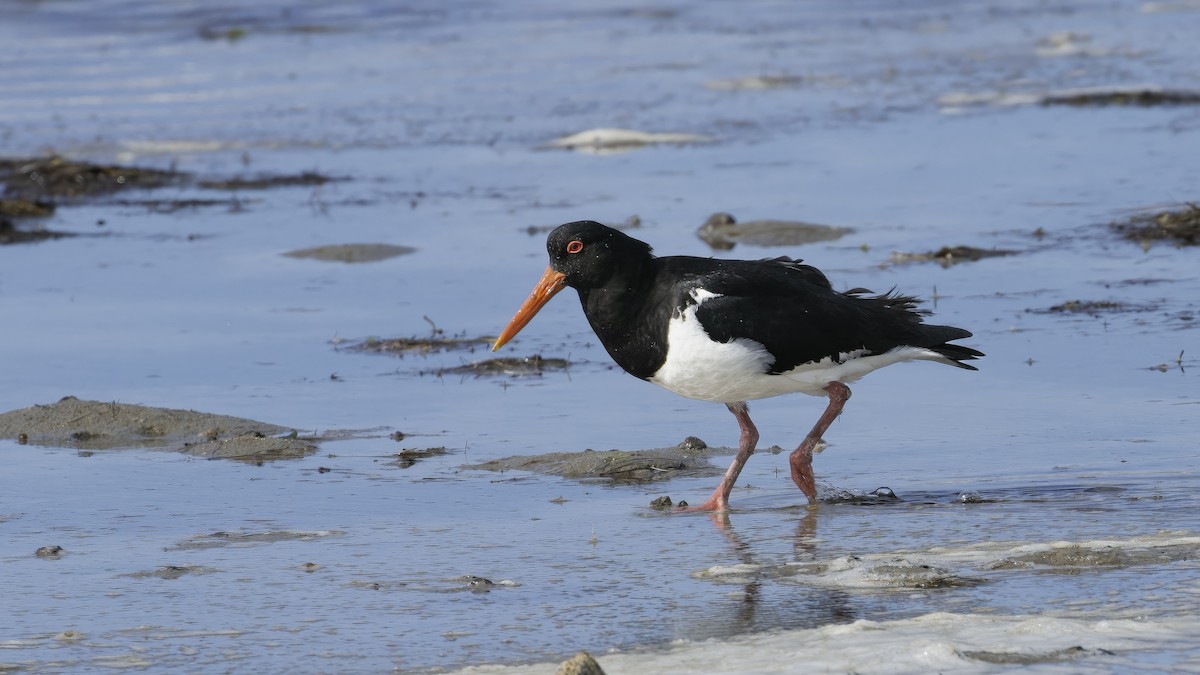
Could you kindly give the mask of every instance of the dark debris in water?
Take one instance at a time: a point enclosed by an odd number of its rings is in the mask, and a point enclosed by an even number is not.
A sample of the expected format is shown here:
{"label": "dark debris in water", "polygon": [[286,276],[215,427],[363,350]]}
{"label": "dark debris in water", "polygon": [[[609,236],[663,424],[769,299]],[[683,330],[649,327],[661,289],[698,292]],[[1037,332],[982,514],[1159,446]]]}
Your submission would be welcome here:
{"label": "dark debris in water", "polygon": [[1110,227],[1124,238],[1145,245],[1149,242],[1162,241],[1170,241],[1179,246],[1194,246],[1200,244],[1200,205],[1192,203],[1181,209],[1162,211],[1156,213],[1137,215],[1123,221],[1111,223]]}
{"label": "dark debris in water", "polygon": [[439,377],[447,375],[471,375],[475,377],[488,377],[493,376],[516,377],[540,376],[547,371],[566,370],[570,364],[567,360],[558,358],[548,358],[537,355],[526,357],[507,357],[487,359],[455,366],[421,371],[421,375],[434,375]]}
{"label": "dark debris in water", "polygon": [[[250,177],[214,178],[198,180],[191,174],[173,169],[102,164],[75,160],[56,155],[43,157],[23,158],[0,158],[0,222],[7,218],[32,218],[50,216],[60,204],[100,198],[131,189],[146,190],[194,185],[206,189],[230,191],[263,190],[278,187],[303,186],[319,186],[348,178],[330,176],[314,171],[306,171],[296,174],[264,175]],[[121,200],[114,203],[127,206],[144,206],[155,212],[169,213],[181,210],[224,205],[232,212],[241,211],[250,200],[238,198],[228,199],[182,198],[149,200]]]}
{"label": "dark debris in water", "polygon": [[408,468],[416,464],[419,460],[447,454],[448,450],[443,446],[420,449],[415,448],[411,449],[403,449],[391,455],[396,459],[387,463],[387,465],[402,468]]}
{"label": "dark debris in water", "polygon": [[921,253],[899,252],[893,252],[891,262],[895,264],[930,261],[937,262],[945,268],[959,263],[977,261],[987,258],[1009,256],[1018,253],[1017,251],[1002,249],[986,249],[969,246],[960,245],[958,246],[944,246],[937,250]]}
{"label": "dark debris in water", "polygon": [[142,207],[153,213],[168,214],[188,210],[196,210],[206,208],[224,208],[230,213],[237,213],[243,211],[247,204],[259,201],[237,197],[225,199],[193,198],[171,199],[145,199],[137,200],[129,199],[115,200],[114,204],[127,207]]}
{"label": "dark debris in water", "polygon": [[56,208],[53,203],[45,200],[15,199],[0,199],[0,217],[19,218],[36,218],[47,217],[53,214]]}
{"label": "dark debris in water", "polygon": [[868,493],[852,490],[838,488],[828,491],[822,491],[819,497],[820,503],[837,504],[845,504],[867,506],[873,506],[897,503],[903,500],[888,487],[884,486]]}
{"label": "dark debris in water", "polygon": [[488,346],[494,339],[489,337],[468,337],[458,336],[446,337],[438,333],[429,337],[367,338],[358,342],[351,341],[342,348],[352,351],[383,353],[402,356],[412,354],[421,355],[439,352],[462,350],[473,352],[476,348]]}
{"label": "dark debris in water", "polygon": [[130,188],[151,189],[182,183],[187,175],[171,170],[99,164],[77,161],[54,155],[42,158],[0,159],[0,180],[3,184],[5,197],[32,200],[44,200],[49,197],[76,198],[108,194]]}
{"label": "dark debris in water", "polygon": [[38,227],[27,229],[18,229],[14,222],[0,215],[0,245],[33,243],[44,241],[77,236],[75,233],[56,231]]}
{"label": "dark debris in water", "polygon": [[1092,316],[1098,316],[1102,314],[1136,311],[1145,311],[1149,308],[1114,300],[1087,301],[1083,300],[1071,300],[1044,309],[1027,311],[1035,313],[1068,314],[1084,314]]}
{"label": "dark debris in water", "polygon": [[1142,88],[1100,90],[1070,91],[1046,95],[1041,100],[1041,104],[1045,106],[1100,107],[1115,106],[1130,106],[1145,107],[1191,105],[1200,105],[1200,91],[1163,89],[1152,87]]}
{"label": "dark debris in water", "polygon": [[229,191],[250,190],[262,190],[280,187],[303,186],[319,186],[332,182],[348,180],[344,178],[332,177],[313,171],[307,171],[297,174],[263,175],[252,177],[236,177],[224,179],[214,179],[200,180],[197,184],[203,188]]}

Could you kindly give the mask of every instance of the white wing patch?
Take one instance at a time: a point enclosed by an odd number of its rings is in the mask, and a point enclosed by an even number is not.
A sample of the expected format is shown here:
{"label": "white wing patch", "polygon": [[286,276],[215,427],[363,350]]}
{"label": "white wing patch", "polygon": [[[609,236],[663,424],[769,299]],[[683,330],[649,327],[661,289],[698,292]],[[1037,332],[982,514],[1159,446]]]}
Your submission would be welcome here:
{"label": "white wing patch", "polygon": [[837,361],[828,357],[819,361],[802,364],[785,373],[773,374],[766,372],[775,359],[760,342],[741,337],[727,343],[716,342],[704,331],[696,316],[700,303],[720,295],[698,287],[690,293],[696,304],[687,307],[669,321],[667,336],[667,360],[648,381],[684,397],[715,402],[738,402],[770,397],[788,393],[802,393],[825,396],[824,387],[831,382],[851,383],[876,369],[899,362],[913,360],[948,361],[944,356],[926,348],[901,346],[882,354],[869,355],[862,349],[839,354]]}

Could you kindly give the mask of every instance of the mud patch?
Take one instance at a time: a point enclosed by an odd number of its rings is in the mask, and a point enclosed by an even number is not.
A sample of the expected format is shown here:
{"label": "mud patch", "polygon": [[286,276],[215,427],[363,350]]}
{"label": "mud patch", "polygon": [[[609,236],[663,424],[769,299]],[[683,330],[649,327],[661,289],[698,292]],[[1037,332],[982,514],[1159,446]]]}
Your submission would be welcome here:
{"label": "mud patch", "polygon": [[463,469],[477,469],[502,472],[513,470],[527,471],[576,479],[603,479],[618,482],[632,482],[639,483],[663,480],[675,477],[702,477],[720,475],[723,470],[710,464],[707,458],[721,454],[733,454],[734,450],[726,448],[710,448],[698,439],[690,438],[672,448],[630,451],[621,450],[569,452],[558,452],[529,456],[513,456],[473,465],[466,465]]}
{"label": "mud patch", "polygon": [[6,197],[38,201],[50,197],[71,199],[108,194],[129,188],[152,189],[180,183],[188,176],[177,171],[78,162],[57,156],[43,158],[15,159],[0,159],[0,181],[4,186]]}
{"label": "mud patch", "polygon": [[1076,574],[1082,571],[1098,568],[1123,568],[1142,565],[1163,564],[1195,559],[1200,556],[1196,543],[1181,543],[1145,548],[1132,548],[1116,546],[1103,546],[1081,544],[1057,546],[1049,549],[1006,557],[991,564],[988,569],[1037,569],[1044,572]]}
{"label": "mud patch", "polygon": [[722,212],[712,214],[697,231],[698,236],[716,250],[730,250],[738,243],[767,247],[796,246],[817,242],[835,240],[853,232],[851,228],[820,225],[797,221],[773,220],[758,220],[739,223],[732,215]]}
{"label": "mud patch", "polygon": [[187,575],[203,575],[215,573],[217,569],[211,567],[191,565],[185,565],[181,566],[173,565],[167,565],[155,569],[127,574],[123,576],[139,579],[158,578],[156,579],[172,580],[180,578]]}
{"label": "mud patch", "polygon": [[[331,182],[349,180],[343,177],[332,177],[313,171],[291,174],[196,180],[192,175],[184,172],[143,167],[98,164],[73,160],[53,155],[45,158],[0,158],[0,184],[4,198],[0,205],[0,217],[43,217],[52,214],[58,201],[79,202],[85,199],[102,197],[128,189],[146,190],[194,184],[201,188],[234,192],[298,186],[320,186]],[[232,212],[241,211],[250,200],[240,199],[198,199],[124,200],[116,203],[126,206],[145,206],[153,211],[167,213],[188,209],[225,205]]]}
{"label": "mud patch", "polygon": [[375,262],[414,253],[417,249],[411,247],[381,243],[354,243],[350,244],[335,244],[291,251],[281,254],[287,257],[302,259],[311,259],[329,262],[358,263]]}
{"label": "mud patch", "polygon": [[1162,241],[1170,241],[1179,246],[1192,246],[1200,244],[1200,205],[1188,204],[1186,208],[1136,216],[1124,221],[1111,223],[1110,227],[1124,238],[1147,246],[1149,242]]}
{"label": "mud patch", "polygon": [[241,547],[292,541],[309,541],[331,537],[343,536],[344,532],[337,530],[302,531],[290,530],[272,530],[257,532],[233,532],[219,531],[209,534],[192,537],[166,550],[191,550],[230,547]]}
{"label": "mud patch", "polygon": [[899,589],[929,589],[973,586],[986,582],[981,578],[964,576],[947,568],[902,557],[878,559],[867,559],[852,555],[826,563],[796,566],[799,577],[810,573],[824,584],[840,587],[882,588]]}
{"label": "mud patch", "polygon": [[976,261],[988,258],[1015,255],[1018,251],[1001,249],[985,249],[969,246],[944,246],[937,250],[921,253],[899,252],[893,252],[890,263],[901,264],[916,262],[937,262],[946,268],[959,263]]}
{"label": "mud patch", "polygon": [[456,366],[421,371],[420,375],[432,375],[440,377],[447,375],[470,375],[476,377],[519,377],[540,376],[547,371],[566,371],[571,364],[567,360],[558,358],[548,358],[537,355],[527,357],[508,357],[488,359]]}
{"label": "mud patch", "polygon": [[94,450],[137,448],[151,448],[185,452],[205,457],[242,459],[250,461],[302,457],[316,451],[313,440],[299,438],[294,431],[287,437],[274,437],[270,435],[291,431],[287,428],[243,418],[184,410],[151,407],[113,402],[87,401],[68,396],[53,404],[33,406],[0,414],[0,438],[21,439],[36,445]]}
{"label": "mud patch", "polygon": [[52,216],[56,208],[53,203],[41,200],[15,199],[0,199],[0,217],[21,218],[38,218]]}
{"label": "mud patch", "polygon": [[1068,648],[1038,653],[989,651],[961,651],[963,657],[991,664],[1002,665],[1031,665],[1043,663],[1067,661],[1078,658],[1101,655],[1111,656],[1115,653],[1104,649],[1088,649],[1081,646],[1074,646]]}
{"label": "mud patch", "polygon": [[313,439],[299,437],[295,433],[282,437],[268,436],[255,432],[196,443],[185,442],[181,450],[189,454],[210,459],[230,459],[256,463],[279,459],[297,459],[305,457],[316,452],[317,446]]}

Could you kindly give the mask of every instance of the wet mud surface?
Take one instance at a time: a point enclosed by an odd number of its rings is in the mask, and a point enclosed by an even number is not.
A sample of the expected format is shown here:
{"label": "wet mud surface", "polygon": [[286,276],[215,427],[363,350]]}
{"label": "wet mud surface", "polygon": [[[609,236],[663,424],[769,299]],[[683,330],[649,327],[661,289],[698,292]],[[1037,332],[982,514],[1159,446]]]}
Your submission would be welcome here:
{"label": "wet mud surface", "polygon": [[724,470],[709,463],[709,458],[716,455],[733,455],[737,450],[728,448],[711,448],[698,438],[690,437],[674,447],[648,450],[619,450],[545,453],[540,455],[505,457],[478,464],[467,465],[462,468],[500,472],[517,471],[534,472],[574,479],[604,479],[621,482],[644,482],[659,481],[677,477],[699,477],[720,475]]}
{"label": "wet mud surface", "polygon": [[1160,242],[1173,243],[1179,246],[1194,246],[1200,243],[1200,205],[1188,204],[1182,208],[1135,216],[1127,220],[1112,223],[1110,227],[1126,239],[1147,245],[1151,242]]}
{"label": "wet mud surface", "polygon": [[721,212],[711,215],[697,231],[697,235],[715,250],[732,250],[738,242],[763,247],[798,246],[811,243],[836,240],[855,231],[851,228],[828,226],[794,221],[776,220],[756,220],[745,222],[739,222],[730,214]]}
{"label": "wet mud surface", "polygon": [[[53,404],[37,405],[0,414],[0,437],[37,445],[73,448],[89,451],[138,448],[153,448],[186,453],[203,457],[256,461],[303,457],[316,451],[316,444],[311,440],[298,438],[294,431],[280,426],[231,416],[119,403],[82,400],[68,396]],[[279,437],[275,435],[291,432],[289,436]]]}
{"label": "wet mud surface", "polygon": [[916,253],[900,252],[893,252],[891,262],[898,264],[917,262],[936,262],[945,267],[965,262],[972,262],[994,257],[1000,257],[1016,255],[1018,251],[999,249],[986,249],[970,246],[959,245],[955,246],[945,246],[933,251]]}
{"label": "wet mud surface", "polygon": [[358,263],[376,262],[413,253],[417,250],[411,247],[390,244],[376,243],[365,243],[363,244],[338,244],[321,246],[285,252],[285,256],[295,258],[319,260],[329,262]]}

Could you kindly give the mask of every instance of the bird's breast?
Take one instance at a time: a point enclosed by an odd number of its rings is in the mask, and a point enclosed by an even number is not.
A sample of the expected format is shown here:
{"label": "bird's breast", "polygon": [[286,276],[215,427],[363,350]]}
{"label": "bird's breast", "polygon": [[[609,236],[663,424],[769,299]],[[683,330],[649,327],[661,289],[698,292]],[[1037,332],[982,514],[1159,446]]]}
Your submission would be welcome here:
{"label": "bird's breast", "polygon": [[720,342],[712,339],[696,315],[699,305],[708,299],[720,296],[698,288],[692,295],[697,302],[677,309],[668,322],[666,334],[666,357],[662,366],[647,380],[677,394],[692,399],[720,402],[735,402],[767,397],[797,391],[793,383],[783,382],[778,376],[768,373],[774,358],[762,344],[747,338],[737,338],[727,342]]}

